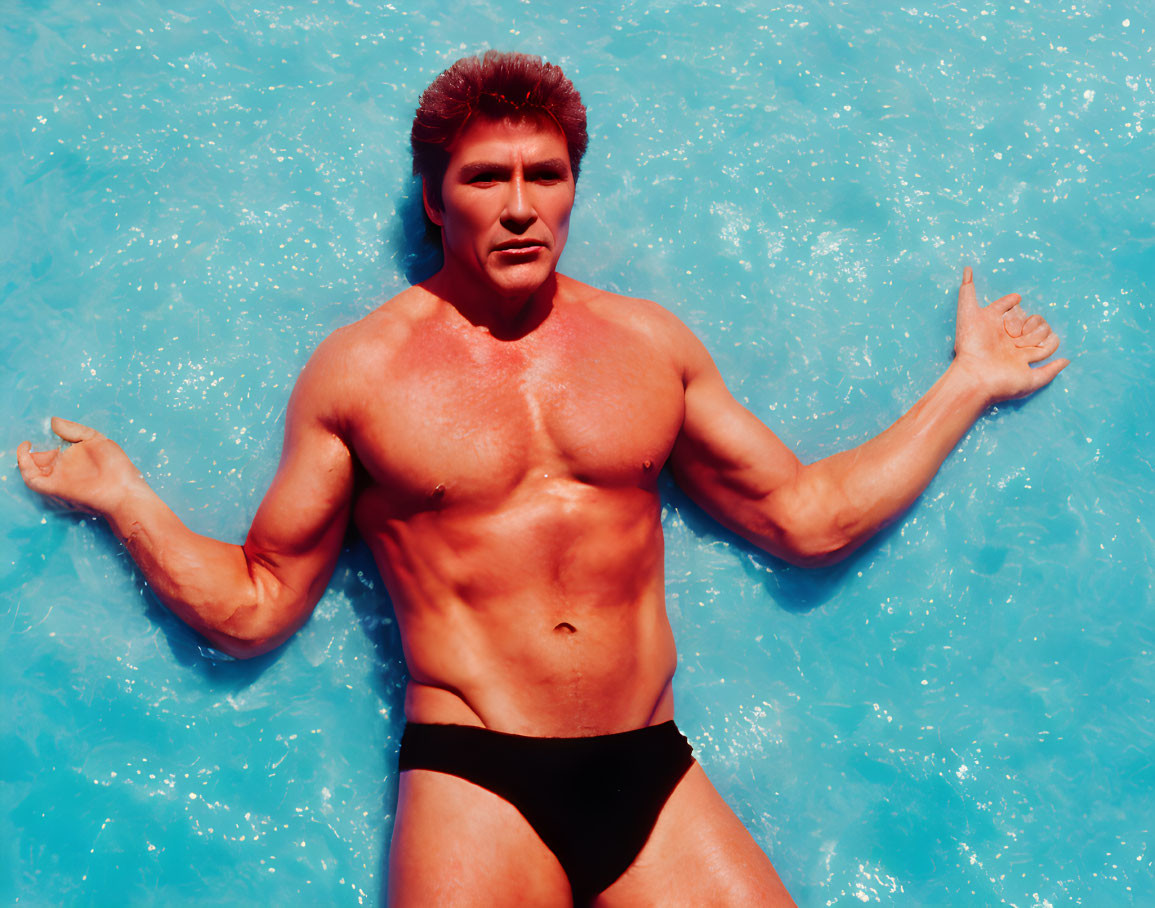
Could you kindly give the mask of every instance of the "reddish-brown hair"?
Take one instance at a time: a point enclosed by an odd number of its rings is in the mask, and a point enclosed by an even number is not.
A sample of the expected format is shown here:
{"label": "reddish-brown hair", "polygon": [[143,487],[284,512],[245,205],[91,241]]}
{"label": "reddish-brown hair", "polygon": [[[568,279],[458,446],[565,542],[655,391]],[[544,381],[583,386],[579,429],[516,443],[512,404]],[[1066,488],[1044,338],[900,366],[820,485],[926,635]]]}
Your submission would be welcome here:
{"label": "reddish-brown hair", "polygon": [[422,95],[413,123],[411,134],[414,173],[424,180],[432,202],[440,208],[442,183],[448,164],[451,146],[472,116],[479,115],[495,119],[546,116],[560,128],[566,140],[573,177],[577,180],[581,160],[587,148],[586,111],[579,94],[560,68],[535,56],[489,50],[481,57],[463,57],[438,76]]}

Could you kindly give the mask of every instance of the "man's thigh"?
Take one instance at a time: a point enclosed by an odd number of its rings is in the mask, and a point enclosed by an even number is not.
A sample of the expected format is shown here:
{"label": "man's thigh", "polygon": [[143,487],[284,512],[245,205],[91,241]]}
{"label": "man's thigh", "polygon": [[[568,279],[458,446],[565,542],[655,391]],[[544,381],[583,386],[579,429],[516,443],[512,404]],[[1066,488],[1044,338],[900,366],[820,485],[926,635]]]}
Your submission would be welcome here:
{"label": "man's thigh", "polygon": [[570,886],[560,864],[516,808],[493,793],[456,776],[424,770],[411,770],[401,773],[396,821],[390,851],[388,902],[390,908],[414,906],[503,906],[508,905],[571,906]]}
{"label": "man's thigh", "polygon": [[714,788],[696,761],[668,799],[648,840],[630,868],[595,901],[596,908],[687,905],[704,906],[790,906],[794,904],[766,855]]}

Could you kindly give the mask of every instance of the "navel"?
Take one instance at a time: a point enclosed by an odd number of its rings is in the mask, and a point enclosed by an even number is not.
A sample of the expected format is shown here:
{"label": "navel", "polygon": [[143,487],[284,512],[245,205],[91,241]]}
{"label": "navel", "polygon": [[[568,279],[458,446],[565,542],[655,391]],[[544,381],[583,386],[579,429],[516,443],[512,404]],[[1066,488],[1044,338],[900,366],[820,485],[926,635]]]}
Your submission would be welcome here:
{"label": "navel", "polygon": [[554,631],[567,634],[572,634],[576,632],[576,628],[567,622],[562,622],[555,626]]}

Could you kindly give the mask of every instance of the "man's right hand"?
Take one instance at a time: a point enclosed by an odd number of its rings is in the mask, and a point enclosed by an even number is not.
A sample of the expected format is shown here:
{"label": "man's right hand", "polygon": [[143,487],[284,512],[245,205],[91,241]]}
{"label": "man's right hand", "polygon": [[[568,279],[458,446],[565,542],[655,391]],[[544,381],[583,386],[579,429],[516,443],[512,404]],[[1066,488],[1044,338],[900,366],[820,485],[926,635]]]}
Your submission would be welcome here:
{"label": "man's right hand", "polygon": [[34,451],[27,440],[16,451],[22,478],[31,489],[67,507],[103,516],[139,567],[150,589],[166,607],[220,650],[243,659],[279,646],[307,619],[331,575],[341,547],[352,504],[354,472],[352,452],[332,425],[341,421],[342,390],[352,385],[347,347],[339,340],[320,345],[296,384],[286,415],[286,440],[278,470],[243,545],[230,544],[192,531],[151,489],[118,445],[92,428],[63,419],[52,419],[52,430],[69,445],[57,450]]}
{"label": "man's right hand", "polygon": [[50,427],[62,440],[73,443],[66,447],[43,451],[33,451],[29,441],[22,442],[17,449],[17,458],[22,477],[28,487],[66,507],[104,516],[109,515],[135,486],[142,482],[139,472],[117,444],[92,428],[53,416]]}

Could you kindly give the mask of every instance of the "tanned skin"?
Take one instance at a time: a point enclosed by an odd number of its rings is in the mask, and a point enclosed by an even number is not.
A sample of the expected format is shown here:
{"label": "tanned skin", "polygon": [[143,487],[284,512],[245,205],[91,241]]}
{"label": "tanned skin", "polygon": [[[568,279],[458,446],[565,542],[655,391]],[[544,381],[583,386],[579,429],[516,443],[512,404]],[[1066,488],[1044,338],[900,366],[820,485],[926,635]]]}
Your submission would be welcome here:
{"label": "tanned skin", "polygon": [[[807,466],[730,395],[703,345],[676,317],[654,303],[608,293],[556,273],[575,193],[565,138],[550,121],[475,119],[454,145],[437,206],[426,192],[426,211],[442,229],[446,263],[440,272],[325,340],[305,367],[289,402],[282,462],[242,547],[195,535],[164,505],[113,441],[80,424],[54,418],[53,430],[72,446],[36,453],[26,441],[17,454],[27,485],[65,505],[105,516],[163,603],[217,647],[242,658],[283,644],[307,618],[330,578],[350,517],[369,544],[394,604],[409,669],[406,716],[416,722],[461,724],[532,736],[585,736],[623,731],[671,720],[675,645],[666,614],[658,474],[667,464],[682,487],[719,521],[773,555],[801,564],[824,564],[847,554],[910,505],[976,418],[993,402],[1027,395],[1051,381],[1068,361],[1050,360],[1059,339],[1039,315],[1025,316],[1014,293],[981,308],[968,267],[959,290],[955,358],[929,392],[880,437]],[[570,888],[557,861],[514,807],[490,792],[454,776],[416,769],[402,774],[389,873],[390,905],[568,905]],[[598,906],[792,904],[769,861],[695,763],[670,797],[646,845],[629,870],[598,898]],[[354,464],[370,478],[354,498]]]}

